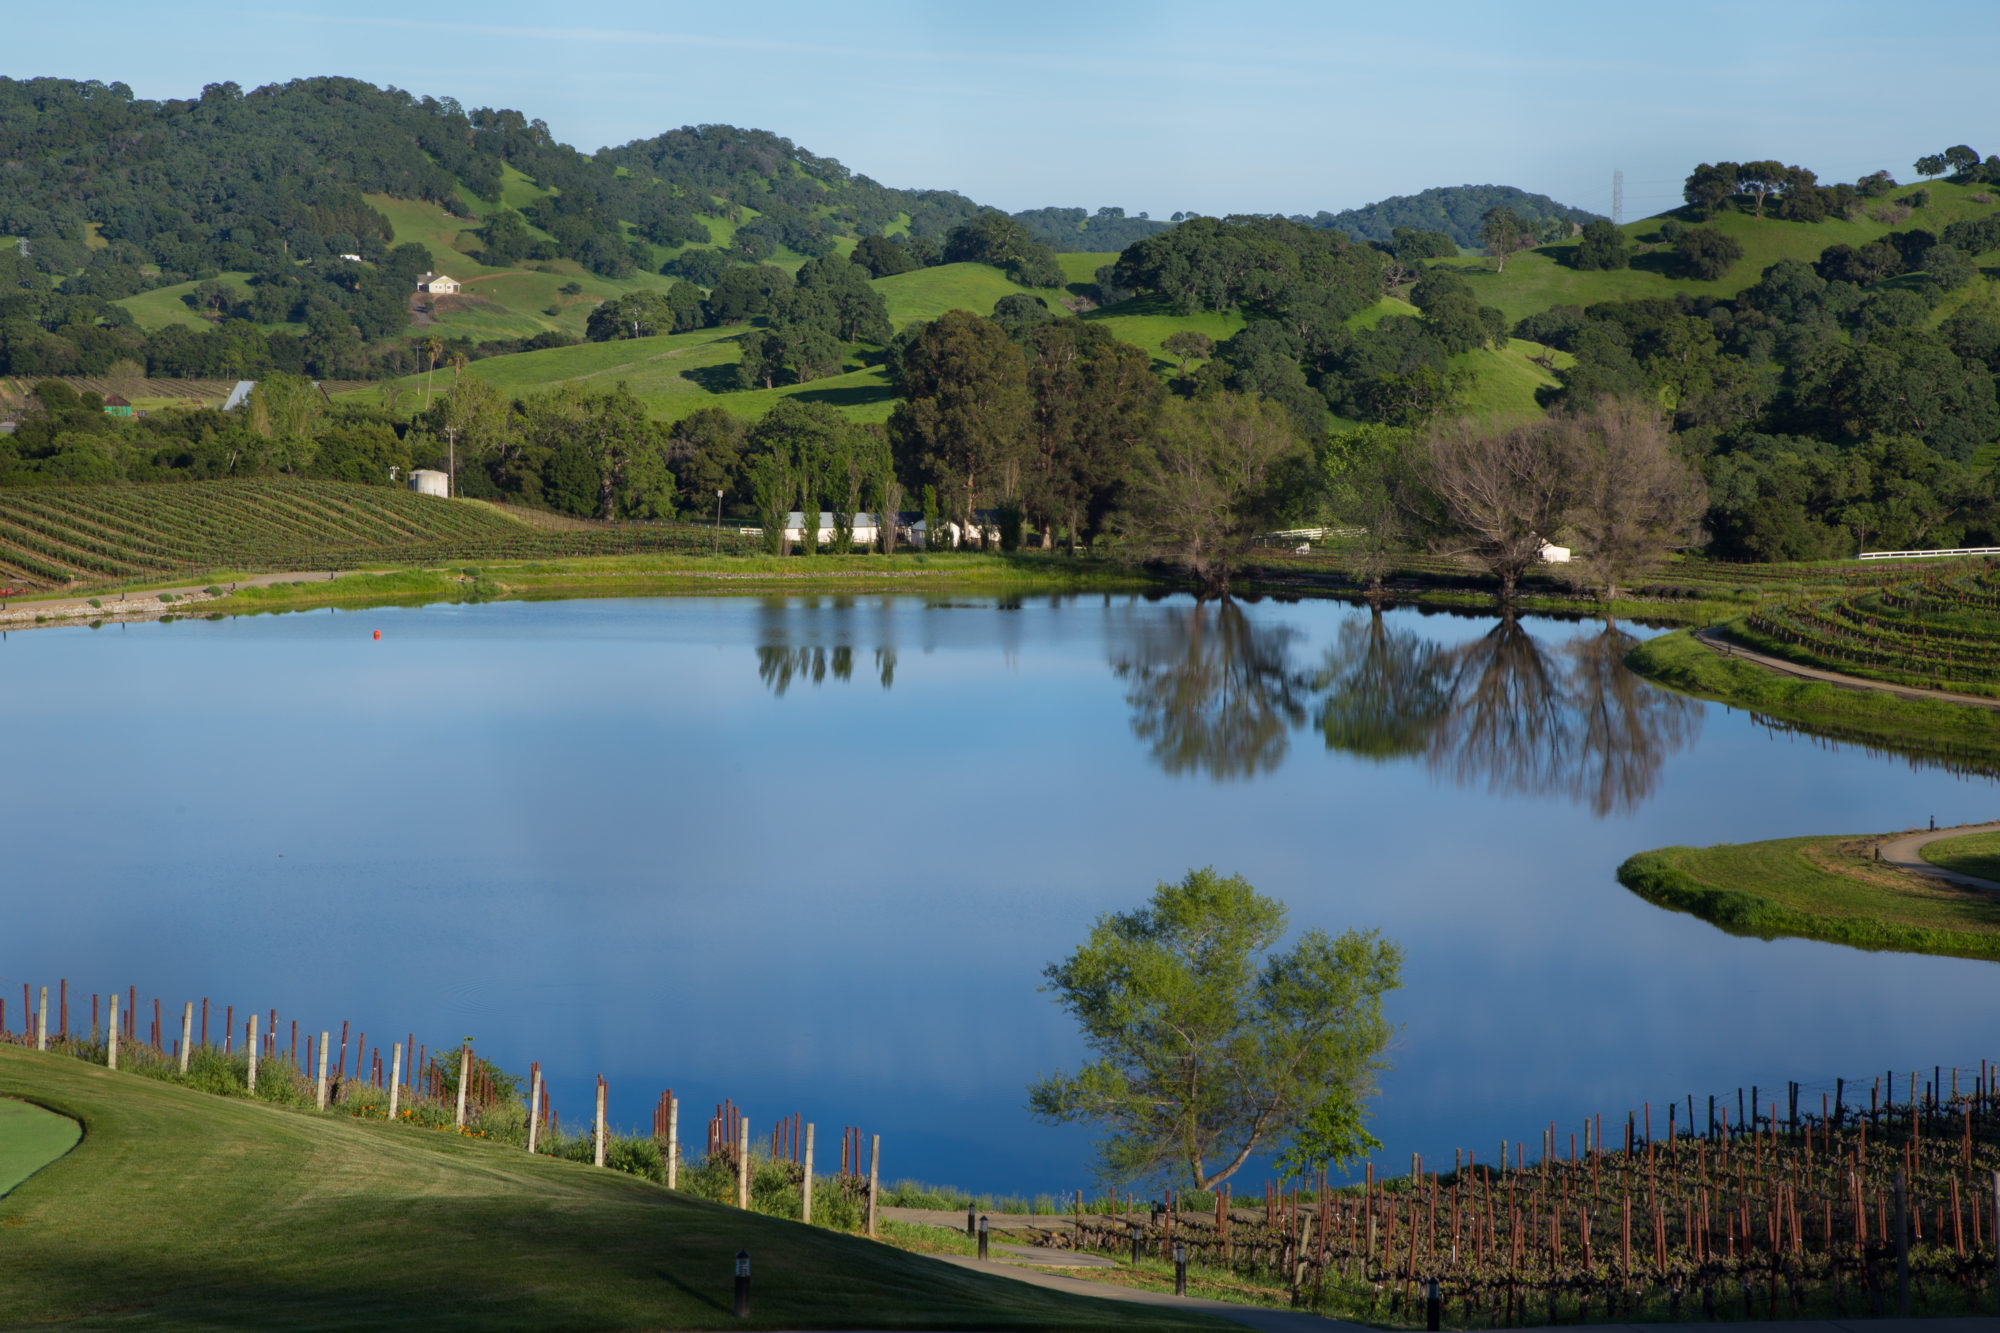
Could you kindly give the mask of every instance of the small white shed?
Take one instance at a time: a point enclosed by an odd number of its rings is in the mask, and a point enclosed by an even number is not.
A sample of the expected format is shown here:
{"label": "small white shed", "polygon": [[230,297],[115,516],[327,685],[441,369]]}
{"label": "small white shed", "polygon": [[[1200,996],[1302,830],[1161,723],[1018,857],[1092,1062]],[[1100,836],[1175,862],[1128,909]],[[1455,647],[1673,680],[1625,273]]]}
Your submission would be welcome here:
{"label": "small white shed", "polygon": [[443,498],[449,498],[449,478],[446,472],[430,469],[415,469],[409,474],[408,488],[415,493]]}

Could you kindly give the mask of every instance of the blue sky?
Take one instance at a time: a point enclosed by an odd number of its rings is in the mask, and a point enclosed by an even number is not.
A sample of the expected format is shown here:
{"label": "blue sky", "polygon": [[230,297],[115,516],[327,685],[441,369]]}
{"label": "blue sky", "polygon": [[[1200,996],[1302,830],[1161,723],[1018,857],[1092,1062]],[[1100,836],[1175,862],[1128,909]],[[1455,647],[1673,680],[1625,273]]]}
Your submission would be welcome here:
{"label": "blue sky", "polygon": [[893,186],[951,188],[1002,207],[1118,204],[1136,213],[1333,210],[1436,185],[1505,182],[1607,212],[1612,170],[1624,169],[1628,218],[1675,205],[1685,170],[1699,159],[1777,157],[1843,180],[1884,166],[1907,180],[1915,156],[1961,141],[1999,152],[1986,58],[2000,32],[2000,6],[1939,0],[1892,6],[1838,2],[1508,7],[1488,3],[1052,4],[648,4],[609,0],[585,7],[501,0],[462,9],[355,0],[251,7],[205,0],[173,5],[105,0],[84,25],[64,6],[19,7],[8,19],[0,73],[123,80],[144,97],[192,95],[206,82],[232,79],[245,86],[331,72],[543,117],[562,140],[588,150],[691,123],[726,122],[770,129]]}

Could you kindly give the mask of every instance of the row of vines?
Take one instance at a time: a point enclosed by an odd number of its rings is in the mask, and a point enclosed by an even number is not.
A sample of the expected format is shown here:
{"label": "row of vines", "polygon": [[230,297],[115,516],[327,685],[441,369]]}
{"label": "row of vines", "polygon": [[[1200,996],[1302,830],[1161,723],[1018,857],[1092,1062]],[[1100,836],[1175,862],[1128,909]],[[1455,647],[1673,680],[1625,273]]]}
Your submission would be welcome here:
{"label": "row of vines", "polygon": [[0,581],[13,586],[56,586],[145,577],[202,576],[212,570],[350,569],[398,565],[631,554],[747,551],[752,544],[736,533],[672,524],[582,526],[552,531],[531,528],[485,506],[447,503],[388,488],[321,482],[258,480],[148,487],[102,486],[0,490]]}
{"label": "row of vines", "polygon": [[2000,686],[2000,570],[1988,561],[1981,568],[1934,568],[1877,590],[1801,600],[1759,608],[1745,619],[1745,638],[1754,646],[1770,648],[1795,660],[1896,683],[1928,688]]}

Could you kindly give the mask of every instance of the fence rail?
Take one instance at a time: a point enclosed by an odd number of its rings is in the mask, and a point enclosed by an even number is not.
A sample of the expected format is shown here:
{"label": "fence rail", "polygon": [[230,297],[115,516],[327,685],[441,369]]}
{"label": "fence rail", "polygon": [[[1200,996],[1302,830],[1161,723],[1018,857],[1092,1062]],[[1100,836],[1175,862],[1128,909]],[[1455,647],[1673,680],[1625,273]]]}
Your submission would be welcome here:
{"label": "fence rail", "polygon": [[1944,558],[1985,555],[2000,555],[2000,545],[1975,548],[1960,548],[1941,550],[1917,550],[1874,552],[1861,552],[1856,559],[1863,561],[1897,559]]}

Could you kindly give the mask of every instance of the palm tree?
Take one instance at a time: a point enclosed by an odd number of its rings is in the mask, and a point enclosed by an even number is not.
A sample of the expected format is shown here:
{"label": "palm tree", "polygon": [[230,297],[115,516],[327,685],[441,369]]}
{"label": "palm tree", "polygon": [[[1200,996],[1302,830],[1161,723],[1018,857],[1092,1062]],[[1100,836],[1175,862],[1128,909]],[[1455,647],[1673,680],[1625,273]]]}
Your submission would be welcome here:
{"label": "palm tree", "polygon": [[433,334],[424,340],[422,347],[428,358],[429,367],[427,371],[425,407],[428,411],[431,399],[431,384],[436,364],[443,351],[443,343]]}

